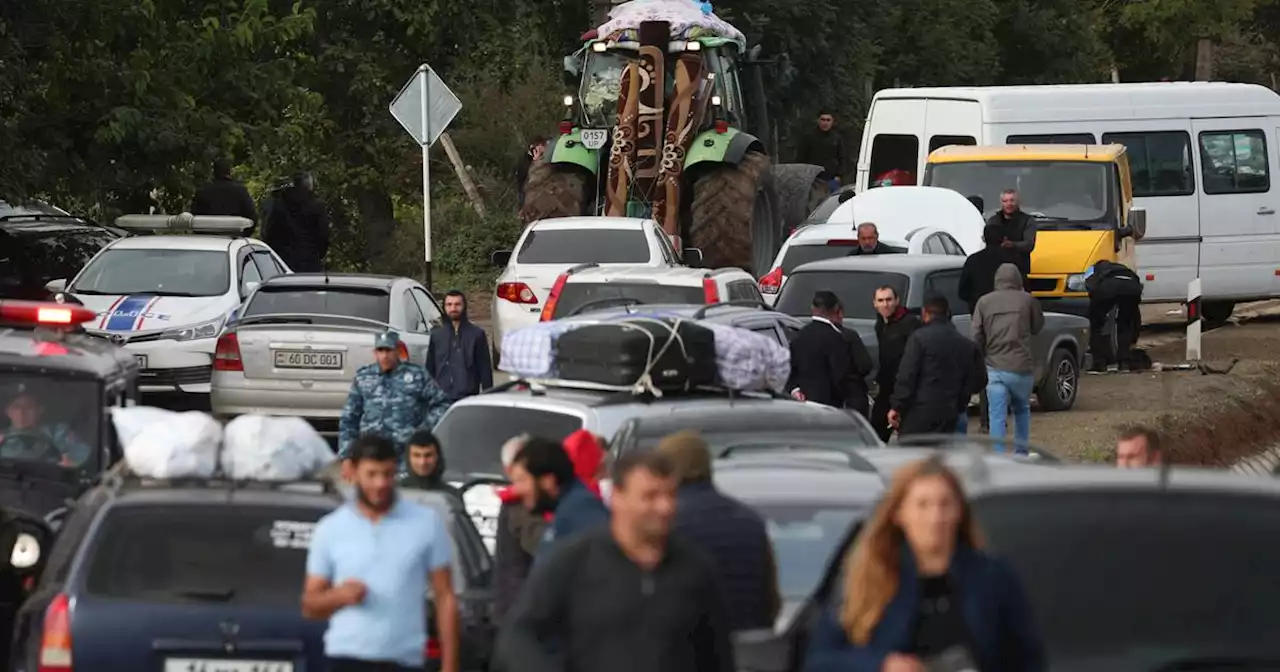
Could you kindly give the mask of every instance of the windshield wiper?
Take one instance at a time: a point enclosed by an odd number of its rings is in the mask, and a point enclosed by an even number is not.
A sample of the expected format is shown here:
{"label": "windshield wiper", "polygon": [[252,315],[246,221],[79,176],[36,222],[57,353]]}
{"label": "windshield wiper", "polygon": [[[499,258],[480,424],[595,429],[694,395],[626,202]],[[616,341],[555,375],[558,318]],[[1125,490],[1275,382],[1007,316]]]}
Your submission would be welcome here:
{"label": "windshield wiper", "polygon": [[197,297],[203,295],[189,292],[174,292],[161,290],[155,291],[137,292],[141,294],[150,294],[155,296],[172,297]]}
{"label": "windshield wiper", "polygon": [[229,602],[237,592],[233,589],[199,588],[192,589],[182,589],[174,591],[175,594],[182,597],[196,600],[216,602]]}

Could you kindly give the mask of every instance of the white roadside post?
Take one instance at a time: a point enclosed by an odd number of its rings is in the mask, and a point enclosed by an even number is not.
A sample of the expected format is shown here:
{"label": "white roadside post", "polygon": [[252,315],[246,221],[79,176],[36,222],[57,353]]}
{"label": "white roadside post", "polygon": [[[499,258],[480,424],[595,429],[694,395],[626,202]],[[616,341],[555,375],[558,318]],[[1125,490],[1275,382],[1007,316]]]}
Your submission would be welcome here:
{"label": "white roadside post", "polygon": [[1197,278],[1189,282],[1186,310],[1186,361],[1195,362],[1200,360],[1202,355],[1201,348],[1202,325],[1201,316],[1201,280]]}
{"label": "white roadside post", "polygon": [[446,129],[462,108],[461,102],[429,65],[423,63],[405,84],[389,105],[389,112],[419,144],[422,152],[424,217],[424,238],[425,286],[431,287],[431,264],[432,260],[429,152],[431,147]]}

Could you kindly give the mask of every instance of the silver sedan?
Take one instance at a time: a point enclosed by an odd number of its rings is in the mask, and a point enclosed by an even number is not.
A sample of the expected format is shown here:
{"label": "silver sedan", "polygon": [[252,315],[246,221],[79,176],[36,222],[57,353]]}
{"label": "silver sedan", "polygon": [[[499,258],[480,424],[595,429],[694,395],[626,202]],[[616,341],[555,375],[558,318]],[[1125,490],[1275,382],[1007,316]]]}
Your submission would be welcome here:
{"label": "silver sedan", "polygon": [[245,414],[286,415],[305,417],[323,433],[333,434],[357,368],[374,361],[373,342],[377,334],[390,328],[401,334],[402,357],[419,364],[425,363],[431,330],[442,322],[442,311],[435,299],[420,283],[406,277],[360,274],[292,274],[273,277],[254,290],[217,342],[212,380],[211,411],[223,419]]}

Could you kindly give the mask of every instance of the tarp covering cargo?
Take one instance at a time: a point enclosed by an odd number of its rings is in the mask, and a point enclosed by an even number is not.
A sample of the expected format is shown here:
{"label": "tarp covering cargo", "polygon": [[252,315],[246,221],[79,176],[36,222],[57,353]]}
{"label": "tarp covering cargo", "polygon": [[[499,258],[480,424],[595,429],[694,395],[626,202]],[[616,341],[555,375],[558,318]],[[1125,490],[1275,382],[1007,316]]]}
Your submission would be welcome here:
{"label": "tarp covering cargo", "polygon": [[732,25],[716,16],[708,2],[696,2],[692,0],[633,0],[611,9],[608,20],[597,29],[597,35],[601,38],[617,42],[639,42],[638,31],[640,23],[647,21],[664,21],[670,23],[671,40],[692,40],[704,37],[718,37],[736,41],[740,47],[745,47],[745,35]]}

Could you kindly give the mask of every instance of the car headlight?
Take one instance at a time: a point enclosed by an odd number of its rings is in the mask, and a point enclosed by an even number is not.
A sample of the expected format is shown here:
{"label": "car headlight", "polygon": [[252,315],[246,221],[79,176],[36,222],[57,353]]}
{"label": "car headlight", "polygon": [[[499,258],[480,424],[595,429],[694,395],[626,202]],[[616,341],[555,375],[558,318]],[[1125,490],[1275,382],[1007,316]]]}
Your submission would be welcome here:
{"label": "car headlight", "polygon": [[217,319],[193,325],[170,329],[162,332],[161,339],[169,339],[183,341],[217,337],[224,323],[224,318]]}
{"label": "car headlight", "polygon": [[28,533],[20,533],[17,537],[11,555],[11,566],[17,569],[28,569],[37,565],[41,557],[41,550],[38,540],[32,535]]}
{"label": "car headlight", "polygon": [[1066,287],[1067,291],[1076,292],[1086,292],[1085,280],[1086,276],[1083,274],[1074,274],[1067,276]]}

